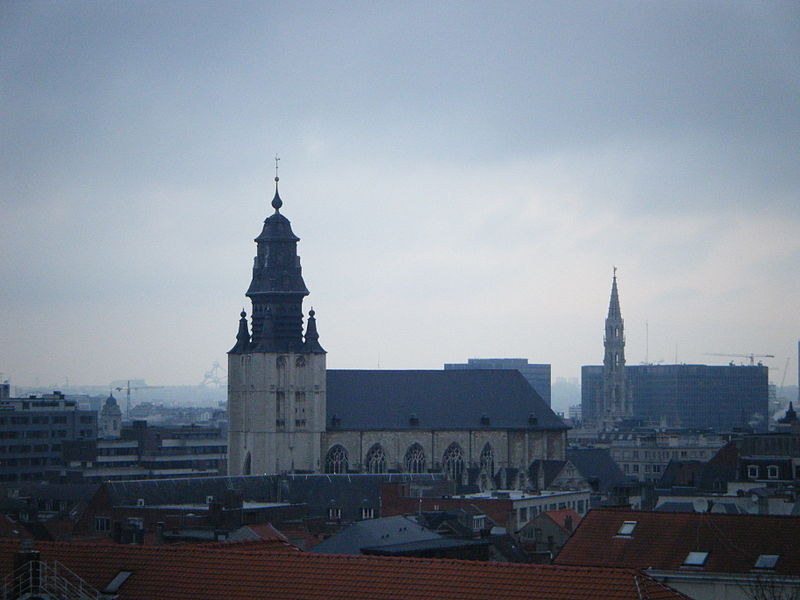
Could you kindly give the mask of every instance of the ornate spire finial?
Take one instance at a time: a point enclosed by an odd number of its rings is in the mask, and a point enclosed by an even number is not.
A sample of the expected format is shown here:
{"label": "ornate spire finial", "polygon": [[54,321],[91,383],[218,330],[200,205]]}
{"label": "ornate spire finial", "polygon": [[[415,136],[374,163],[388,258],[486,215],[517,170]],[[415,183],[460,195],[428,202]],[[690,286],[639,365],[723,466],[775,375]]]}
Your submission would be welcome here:
{"label": "ornate spire finial", "polygon": [[283,203],[279,195],[278,188],[279,177],[278,176],[278,162],[280,159],[276,152],[275,159],[275,168],[276,174],[274,179],[275,183],[275,194],[271,204],[277,213],[278,212]]}
{"label": "ornate spire finial", "polygon": [[615,266],[613,266],[613,277],[616,278],[617,267]]}

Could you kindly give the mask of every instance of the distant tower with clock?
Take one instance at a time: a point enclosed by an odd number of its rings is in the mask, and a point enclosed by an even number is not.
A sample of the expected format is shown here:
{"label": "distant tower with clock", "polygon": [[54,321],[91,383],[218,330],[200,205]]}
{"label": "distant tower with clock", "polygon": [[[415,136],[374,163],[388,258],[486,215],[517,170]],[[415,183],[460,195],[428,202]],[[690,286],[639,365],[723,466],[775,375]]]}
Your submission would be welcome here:
{"label": "distant tower with clock", "polygon": [[319,343],[314,310],[309,311],[304,334],[302,304],[309,292],[304,283],[297,248],[298,237],[293,234],[289,220],[279,212],[283,204],[279,194],[276,168],[275,194],[271,204],[275,212],[265,220],[261,233],[255,240],[257,247],[251,283],[246,293],[252,304],[251,320],[248,324],[246,312],[242,310],[235,346],[228,352],[228,380],[229,448],[228,469],[229,475],[268,474],[320,471],[321,439],[326,423],[326,352]]}

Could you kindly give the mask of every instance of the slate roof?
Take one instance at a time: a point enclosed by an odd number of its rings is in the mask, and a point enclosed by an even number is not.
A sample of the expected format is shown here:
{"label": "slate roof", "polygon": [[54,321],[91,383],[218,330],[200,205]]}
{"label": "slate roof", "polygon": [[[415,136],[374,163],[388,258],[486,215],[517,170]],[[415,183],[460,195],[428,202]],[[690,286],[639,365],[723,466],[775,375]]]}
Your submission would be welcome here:
{"label": "slate roof", "polygon": [[624,482],[627,478],[613,459],[607,449],[595,448],[566,449],[566,459],[571,462],[582,476],[588,480],[595,478],[599,481],[599,492],[607,492],[615,485]]}
{"label": "slate roof", "polygon": [[3,485],[0,492],[0,496],[9,496],[13,493],[15,498],[28,498],[58,500],[62,500],[70,502],[77,502],[83,500],[89,500],[96,492],[100,484],[72,484],[50,483],[43,481],[34,483],[24,482]]}
{"label": "slate roof", "polygon": [[[367,556],[324,555],[298,552],[279,554],[198,546],[151,547],[126,545],[97,545],[70,543],[36,543],[44,561],[59,561],[101,591],[122,569],[132,573],[119,589],[119,600],[324,600],[484,600],[489,597],[510,600],[572,600],[576,598],[602,600],[687,600],[685,596],[659,583],[639,570],[516,564],[454,560]],[[20,547],[19,542],[0,541],[0,573],[10,573],[14,554]]]}
{"label": "slate roof", "polygon": [[715,482],[732,482],[738,479],[737,474],[739,459],[739,443],[736,439],[729,442],[719,449],[715,455],[706,463],[700,475],[700,479],[698,487],[705,490],[715,490]]}
{"label": "slate roof", "polygon": [[288,475],[280,478],[279,498],[283,501],[307,505],[310,515],[326,515],[328,508],[334,506],[342,510],[342,517],[346,520],[354,520],[360,517],[361,508],[373,508],[377,511],[380,506],[382,484],[404,482],[436,484],[446,480],[446,474],[349,474],[343,475],[312,474],[308,475]]}
{"label": "slate roof", "polygon": [[415,519],[403,516],[393,516],[383,518],[366,520],[354,523],[314,547],[311,552],[338,554],[360,554],[363,548],[372,548],[429,541],[441,542],[445,537],[419,524]]}
{"label": "slate roof", "polygon": [[[657,570],[680,570],[689,552],[702,551],[709,553],[705,565],[691,569],[719,573],[752,573],[759,555],[780,555],[774,572],[782,574],[800,575],[800,517],[695,513],[650,512],[613,509],[597,509],[589,512],[582,520],[557,557],[556,563],[563,565],[624,566],[643,569],[651,567]],[[619,530],[625,521],[637,522],[631,535],[618,535]]]}
{"label": "slate roof", "polygon": [[213,496],[219,500],[223,499],[226,491],[231,489],[241,491],[245,500],[268,502],[273,496],[274,481],[270,476],[256,475],[231,477],[225,476],[189,478],[159,479],[123,481],[108,481],[103,484],[110,495],[112,506],[136,506],[138,499],[145,499],[145,506],[189,504],[205,504],[208,496]]}
{"label": "slate roof", "polygon": [[489,546],[489,540],[477,540],[442,537],[439,539],[431,539],[397,544],[383,545],[362,548],[364,554],[371,554],[387,556],[419,555],[421,553],[425,552],[468,548],[478,546]]}
{"label": "slate roof", "polygon": [[[567,427],[544,402],[518,370],[327,370],[327,420],[329,429],[334,415],[339,419],[339,428],[349,430],[446,429],[510,428],[567,429]],[[418,426],[411,426],[410,419],[413,414],[419,419]],[[482,425],[482,417],[488,417],[489,425]],[[536,425],[528,422],[531,415],[536,418]]]}
{"label": "slate roof", "polygon": [[706,464],[705,462],[696,460],[680,460],[672,459],[669,462],[656,486],[658,489],[670,489],[675,486],[687,486],[692,487],[697,486],[700,482],[701,476]]}
{"label": "slate roof", "polygon": [[540,472],[541,471],[543,483],[542,489],[549,489],[551,484],[564,468],[568,461],[536,459],[532,462],[528,469],[528,473],[531,484],[538,487]]}

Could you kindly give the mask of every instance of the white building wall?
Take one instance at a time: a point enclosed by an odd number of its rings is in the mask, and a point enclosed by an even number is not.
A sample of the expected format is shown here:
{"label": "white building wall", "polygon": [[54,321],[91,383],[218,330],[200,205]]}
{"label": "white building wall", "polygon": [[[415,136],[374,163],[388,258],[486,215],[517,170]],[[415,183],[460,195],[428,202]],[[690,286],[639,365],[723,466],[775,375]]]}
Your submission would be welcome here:
{"label": "white building wall", "polygon": [[249,353],[245,354],[229,354],[228,369],[229,384],[228,397],[229,427],[229,475],[244,474],[246,461],[249,454],[251,474],[275,474],[299,471],[315,472],[320,470],[321,435],[325,428],[325,396],[326,358],[323,354],[274,353]]}

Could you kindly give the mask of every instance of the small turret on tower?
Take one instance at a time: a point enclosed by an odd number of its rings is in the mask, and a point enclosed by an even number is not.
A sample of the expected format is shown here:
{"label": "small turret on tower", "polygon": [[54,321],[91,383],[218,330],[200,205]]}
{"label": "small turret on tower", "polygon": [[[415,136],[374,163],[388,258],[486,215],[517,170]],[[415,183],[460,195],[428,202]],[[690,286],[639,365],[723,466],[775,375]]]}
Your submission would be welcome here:
{"label": "small turret on tower", "polygon": [[235,354],[245,353],[249,351],[250,347],[250,335],[246,316],[247,316],[246,312],[243,309],[240,314],[239,329],[236,338],[236,345],[228,352]]}
{"label": "small turret on tower", "polygon": [[325,351],[320,344],[316,325],[315,312],[313,306],[309,312],[309,315],[305,338],[304,351],[311,353],[325,353]]}

